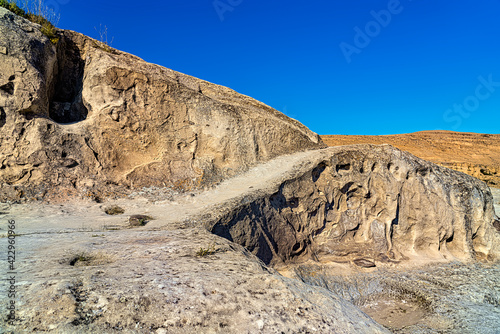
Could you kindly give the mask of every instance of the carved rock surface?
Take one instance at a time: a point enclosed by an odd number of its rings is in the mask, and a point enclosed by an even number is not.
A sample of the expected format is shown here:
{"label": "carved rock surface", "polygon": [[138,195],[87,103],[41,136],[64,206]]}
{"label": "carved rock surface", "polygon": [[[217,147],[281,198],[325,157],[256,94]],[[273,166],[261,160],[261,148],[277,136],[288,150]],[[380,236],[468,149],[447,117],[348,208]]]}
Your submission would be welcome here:
{"label": "carved rock surface", "polygon": [[251,166],[283,154],[304,150],[325,147],[320,138],[300,123],[253,99],[229,89],[149,63],[129,54],[115,50],[83,35],[70,31],[60,31],[60,41],[55,47],[34,25],[2,8],[0,12],[0,46],[6,46],[7,54],[0,54],[0,199],[39,198],[56,188],[59,193],[65,188],[65,196],[90,192],[104,195],[128,187],[158,186],[190,189],[213,184],[246,170]]}
{"label": "carved rock surface", "polygon": [[332,135],[320,136],[328,146],[335,146],[359,144],[388,144],[413,154],[421,158],[435,163],[473,176],[485,182],[492,187],[500,187],[500,134],[485,134],[444,131],[423,131],[407,134],[374,136],[362,135]]}
{"label": "carved rock surface", "polygon": [[377,262],[386,262],[412,259],[441,260],[495,259],[499,257],[500,235],[494,225],[497,220],[493,207],[493,196],[485,183],[467,175],[426,161],[388,145],[351,145],[320,150],[315,158],[294,173],[269,186],[266,190],[253,196],[242,199],[240,205],[211,220],[207,225],[212,232],[245,246],[266,263],[276,265],[313,259],[321,262],[355,260],[361,258]]}

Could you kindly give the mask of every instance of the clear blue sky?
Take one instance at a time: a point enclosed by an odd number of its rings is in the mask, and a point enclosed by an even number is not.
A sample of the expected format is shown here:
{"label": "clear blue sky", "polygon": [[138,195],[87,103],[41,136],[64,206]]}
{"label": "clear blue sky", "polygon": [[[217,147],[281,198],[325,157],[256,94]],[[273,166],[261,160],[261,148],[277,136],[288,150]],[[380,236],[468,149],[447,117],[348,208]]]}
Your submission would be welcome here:
{"label": "clear blue sky", "polygon": [[319,134],[390,134],[439,129],[486,133],[500,133],[500,0],[465,1],[407,0],[336,0],[289,1],[273,0],[178,0],[149,1],[78,0],[49,0],[47,4],[55,4],[61,16],[59,27],[74,30],[94,37],[98,36],[94,28],[107,25],[109,38],[113,37],[113,47],[132,53],[148,61],[231,88],[257,99],[300,121]]}

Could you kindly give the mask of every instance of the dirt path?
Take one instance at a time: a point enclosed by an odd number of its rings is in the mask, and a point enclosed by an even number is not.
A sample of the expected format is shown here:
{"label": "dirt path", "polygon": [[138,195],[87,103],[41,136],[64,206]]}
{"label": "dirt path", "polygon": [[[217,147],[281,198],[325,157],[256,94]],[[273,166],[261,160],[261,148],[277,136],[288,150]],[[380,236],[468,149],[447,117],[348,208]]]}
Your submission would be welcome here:
{"label": "dirt path", "polygon": [[[293,173],[299,166],[318,156],[318,151],[309,151],[280,157],[263,164],[259,165],[236,177],[225,181],[213,189],[203,192],[176,195],[173,200],[157,201],[151,201],[144,197],[137,196],[132,199],[119,199],[100,204],[88,201],[71,202],[55,205],[51,205],[35,203],[10,205],[2,204],[0,211],[7,214],[0,215],[1,219],[14,219],[18,222],[17,233],[22,234],[45,233],[59,233],[75,231],[98,231],[113,228],[122,228],[128,225],[128,216],[135,214],[141,214],[153,216],[155,220],[142,229],[176,228],[178,223],[207,211],[214,207],[235,199],[260,190],[280,180],[289,173]],[[111,216],[104,213],[104,208],[112,205],[117,205],[125,209],[125,214]]]}

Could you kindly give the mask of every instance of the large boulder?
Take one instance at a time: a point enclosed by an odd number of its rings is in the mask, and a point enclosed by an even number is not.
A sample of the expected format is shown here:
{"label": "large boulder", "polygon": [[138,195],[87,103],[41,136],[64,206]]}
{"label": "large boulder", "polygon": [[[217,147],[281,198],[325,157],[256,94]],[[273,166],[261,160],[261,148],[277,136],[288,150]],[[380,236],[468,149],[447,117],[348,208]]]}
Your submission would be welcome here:
{"label": "large boulder", "polygon": [[48,194],[65,191],[63,196],[90,193],[105,196],[131,188],[144,186],[173,187],[183,190],[212,185],[224,179],[246,170],[251,166],[283,154],[323,147],[322,139],[303,125],[266,105],[232,90],[146,62],[132,55],[115,50],[104,44],[73,31],[59,31],[59,42],[55,46],[39,31],[38,26],[0,7],[0,52],[0,74],[0,199],[42,198]]}
{"label": "large boulder", "polygon": [[500,234],[497,228],[492,194],[486,183],[467,175],[426,161],[388,145],[351,145],[319,150],[296,170],[270,182],[267,188],[241,199],[240,203],[229,208],[221,208],[219,215],[207,220],[207,228],[214,233],[245,246],[266,263],[274,265],[312,260],[323,262],[351,262],[363,266],[410,260],[418,264],[430,261],[471,260],[496,260],[500,255]]}

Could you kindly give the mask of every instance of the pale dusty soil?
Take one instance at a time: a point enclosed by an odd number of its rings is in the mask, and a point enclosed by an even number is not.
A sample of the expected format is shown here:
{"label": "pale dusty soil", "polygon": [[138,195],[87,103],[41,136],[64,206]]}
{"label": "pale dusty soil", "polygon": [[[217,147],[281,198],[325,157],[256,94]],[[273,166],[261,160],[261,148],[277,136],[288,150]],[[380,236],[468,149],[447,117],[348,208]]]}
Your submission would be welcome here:
{"label": "pale dusty soil", "polygon": [[427,311],[415,303],[409,302],[405,300],[389,299],[384,299],[380,298],[379,300],[363,305],[362,310],[369,315],[375,320],[380,323],[391,328],[400,329],[409,326],[417,325],[426,315]]}
{"label": "pale dusty soil", "polygon": [[486,182],[491,186],[500,187],[500,134],[488,134],[462,133],[446,131],[426,131],[408,134],[376,136],[352,135],[324,135],[320,137],[328,146],[333,146],[357,144],[389,144],[402,150],[407,151],[423,159],[469,174]]}

